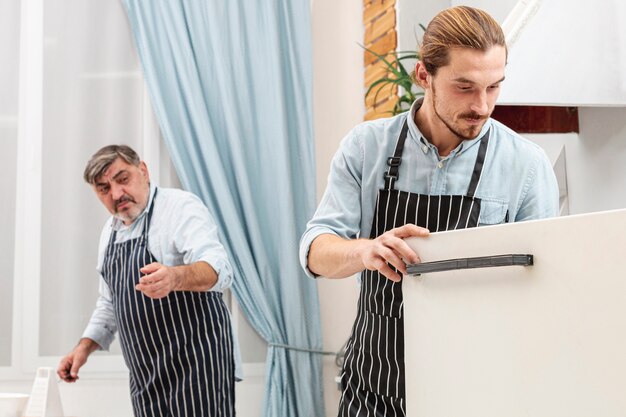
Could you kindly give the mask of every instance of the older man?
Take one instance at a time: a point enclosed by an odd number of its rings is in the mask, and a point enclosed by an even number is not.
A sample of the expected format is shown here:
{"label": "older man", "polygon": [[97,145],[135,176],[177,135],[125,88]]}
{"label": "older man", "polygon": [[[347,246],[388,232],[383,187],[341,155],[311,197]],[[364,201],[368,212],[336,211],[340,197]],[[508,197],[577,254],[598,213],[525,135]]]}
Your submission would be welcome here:
{"label": "older man", "polygon": [[424,89],[424,98],[415,102],[409,112],[392,118],[363,123],[352,130],[343,141],[332,163],[328,186],[319,207],[301,240],[301,263],[309,275],[342,278],[361,272],[361,290],[357,316],[347,348],[343,372],[339,416],[405,416],[403,307],[400,274],[406,271],[406,263],[419,262],[419,258],[402,239],[410,236],[425,237],[432,231],[441,231],[555,216],[558,212],[558,188],[550,163],[541,149],[490,118],[504,78],[507,50],[501,27],[486,13],[477,9],[460,6],[441,11],[430,23],[425,32],[415,73],[416,82]]}
{"label": "older man", "polygon": [[234,416],[234,370],[233,345],[229,313],[222,299],[222,291],[232,282],[232,271],[224,249],[219,240],[216,226],[207,209],[197,197],[185,191],[157,187],[151,183],[147,166],[129,146],[112,145],[100,149],[87,164],[84,174],[85,181],[90,184],[101,202],[112,215],[102,230],[97,269],[100,274],[100,294],[95,311],[79,343],[59,364],[57,374],[68,383],[76,381],[79,371],[91,353],[98,349],[107,349],[118,331],[125,361],[130,371],[130,391],[135,416]]}

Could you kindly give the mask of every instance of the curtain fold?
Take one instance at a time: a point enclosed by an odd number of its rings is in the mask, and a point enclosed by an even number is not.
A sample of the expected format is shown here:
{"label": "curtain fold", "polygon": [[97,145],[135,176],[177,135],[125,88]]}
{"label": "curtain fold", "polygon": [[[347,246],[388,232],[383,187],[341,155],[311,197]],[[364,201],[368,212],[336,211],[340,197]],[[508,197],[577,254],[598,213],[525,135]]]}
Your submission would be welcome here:
{"label": "curtain fold", "polygon": [[154,109],[173,162],[184,188],[200,196],[215,217],[235,271],[233,291],[248,320],[269,345],[268,351],[264,415],[269,417],[320,416],[324,414],[321,375],[321,357],[315,354],[272,346],[276,344],[308,349],[321,349],[321,334],[316,284],[302,273],[298,261],[299,238],[315,208],[314,146],[312,138],[312,56],[309,0],[274,0],[254,1],[234,0],[124,0]]}

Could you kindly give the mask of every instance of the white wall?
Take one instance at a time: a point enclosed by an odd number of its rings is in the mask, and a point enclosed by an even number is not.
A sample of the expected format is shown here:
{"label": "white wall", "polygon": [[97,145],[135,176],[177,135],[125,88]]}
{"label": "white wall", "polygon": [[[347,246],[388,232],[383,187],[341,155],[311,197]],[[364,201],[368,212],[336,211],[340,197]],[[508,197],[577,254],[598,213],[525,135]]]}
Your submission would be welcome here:
{"label": "white wall", "polygon": [[[365,111],[363,101],[363,50],[356,44],[363,42],[362,8],[364,3],[360,0],[337,1],[333,0],[314,0],[312,9],[314,62],[314,121],[317,167],[317,194],[319,199],[325,188],[331,159],[342,137],[355,125],[362,121]],[[350,329],[356,313],[356,303],[358,291],[354,278],[341,280],[318,279],[318,287],[320,296],[324,350],[338,351],[349,335]],[[324,357],[324,388],[327,416],[336,416],[339,394],[334,379],[338,372],[332,357]]]}
{"label": "white wall", "polygon": [[564,146],[565,150],[570,214],[576,214],[626,208],[626,153],[626,108],[579,108],[580,134],[524,135],[547,149]]}

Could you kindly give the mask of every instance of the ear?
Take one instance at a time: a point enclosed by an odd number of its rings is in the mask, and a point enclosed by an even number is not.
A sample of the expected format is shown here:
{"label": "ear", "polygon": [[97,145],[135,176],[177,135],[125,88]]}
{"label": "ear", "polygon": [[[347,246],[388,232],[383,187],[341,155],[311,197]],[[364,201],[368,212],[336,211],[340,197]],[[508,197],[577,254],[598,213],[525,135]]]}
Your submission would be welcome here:
{"label": "ear", "polygon": [[415,68],[415,79],[417,84],[424,89],[428,89],[430,85],[430,75],[427,71],[425,66],[422,61],[417,61]]}
{"label": "ear", "polygon": [[139,165],[139,168],[143,175],[149,183],[150,179],[149,176],[149,172],[147,168],[147,166],[144,161],[141,161]]}

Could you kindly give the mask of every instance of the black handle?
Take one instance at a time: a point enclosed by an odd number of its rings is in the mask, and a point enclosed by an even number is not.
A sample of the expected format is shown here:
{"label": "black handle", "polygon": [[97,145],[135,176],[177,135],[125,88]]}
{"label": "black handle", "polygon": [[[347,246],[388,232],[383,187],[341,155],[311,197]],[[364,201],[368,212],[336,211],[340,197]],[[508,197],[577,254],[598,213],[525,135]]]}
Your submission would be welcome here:
{"label": "black handle", "polygon": [[487,256],[483,257],[464,258],[445,260],[407,265],[407,275],[419,275],[423,273],[428,273],[455,270],[493,267],[512,266],[512,265],[525,266],[533,266],[533,255],[529,254],[508,254],[506,255]]}

